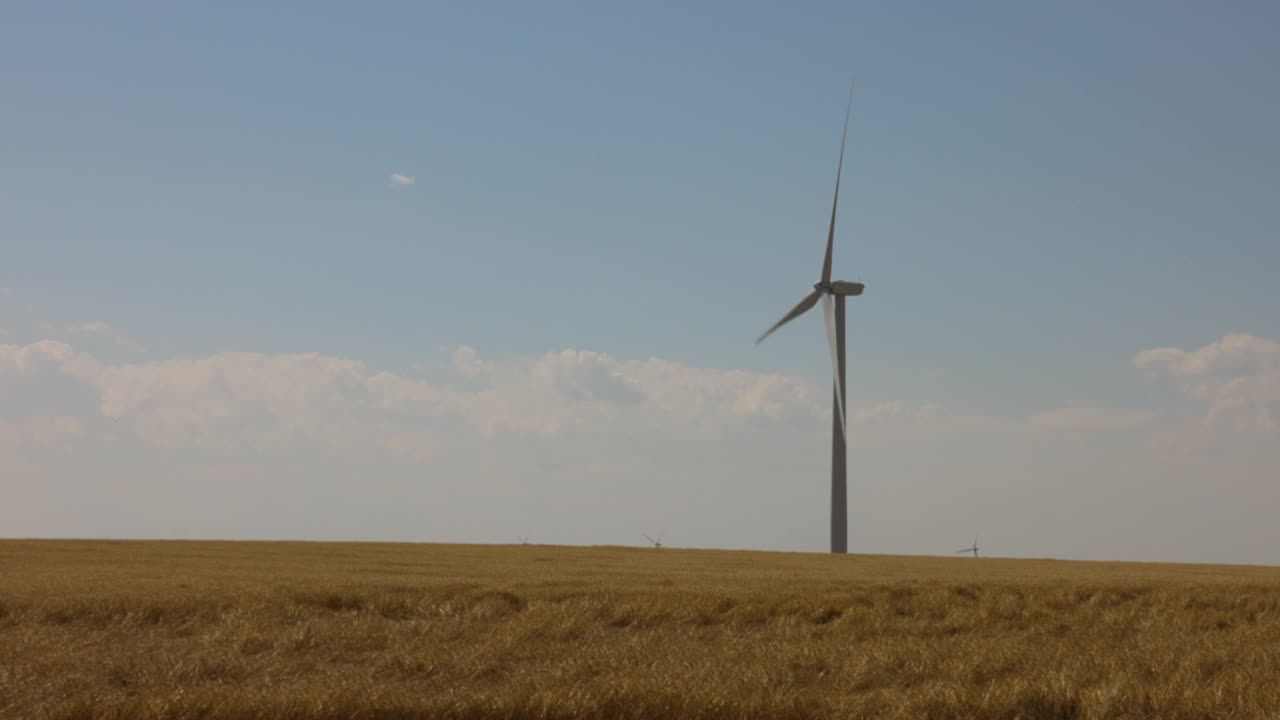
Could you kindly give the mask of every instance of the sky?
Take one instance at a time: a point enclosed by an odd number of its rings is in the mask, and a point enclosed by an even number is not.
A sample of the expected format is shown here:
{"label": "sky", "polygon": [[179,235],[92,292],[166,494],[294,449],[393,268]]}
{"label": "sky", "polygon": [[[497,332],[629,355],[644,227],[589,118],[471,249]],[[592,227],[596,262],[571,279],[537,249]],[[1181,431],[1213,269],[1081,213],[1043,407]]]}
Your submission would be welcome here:
{"label": "sky", "polygon": [[828,540],[830,369],[820,314],[805,315],[756,347],[752,341],[808,291],[820,272],[848,82],[855,88],[836,235],[835,277],[867,284],[848,309],[851,551],[944,555],[979,538],[985,553],[1005,556],[1280,564],[1280,355],[1280,100],[1275,3],[814,3],[331,3],[103,4],[7,3],[0,10],[0,494],[0,536],[290,539],[635,544],[660,533],[668,546],[824,551]]}

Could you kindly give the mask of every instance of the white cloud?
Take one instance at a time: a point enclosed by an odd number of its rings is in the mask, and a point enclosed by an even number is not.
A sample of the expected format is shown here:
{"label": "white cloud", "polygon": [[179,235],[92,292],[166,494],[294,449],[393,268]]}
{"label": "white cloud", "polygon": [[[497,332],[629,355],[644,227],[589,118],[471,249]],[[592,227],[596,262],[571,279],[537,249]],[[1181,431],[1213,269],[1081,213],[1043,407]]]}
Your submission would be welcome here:
{"label": "white cloud", "polygon": [[1242,333],[1232,333],[1215,342],[1192,351],[1187,351],[1175,348],[1159,348],[1140,352],[1135,358],[1134,363],[1138,368],[1163,370],[1179,377],[1193,377],[1211,375],[1280,371],[1280,342]]}
{"label": "white cloud", "polygon": [[0,362],[17,376],[10,385],[21,388],[34,368],[95,389],[100,416],[133,427],[139,438],[157,446],[229,453],[246,450],[281,452],[305,447],[308,452],[368,451],[426,432],[447,440],[490,439],[503,433],[543,437],[608,428],[692,434],[795,420],[816,423],[822,410],[819,397],[807,380],[776,375],[694,368],[660,360],[621,362],[598,352],[570,350],[498,362],[476,360],[474,349],[460,348],[453,353],[462,374],[482,380],[478,389],[462,390],[371,370],[358,361],[315,354],[281,355],[222,353],[200,358],[179,358],[124,365],[106,365],[62,342],[46,341],[27,346],[0,346]]}
{"label": "white cloud", "polygon": [[[64,342],[48,340],[26,345],[0,345],[0,475],[6,487],[0,522],[5,534],[508,541],[513,528],[546,542],[605,543],[637,541],[640,529],[668,532],[673,544],[818,550],[825,546],[830,442],[830,394],[824,382],[783,374],[696,367],[658,358],[630,360],[576,348],[521,358],[485,358],[468,346],[451,350],[452,369],[433,369],[431,381],[371,368],[357,359],[315,354],[222,353],[130,363],[110,362]],[[1280,502],[1275,443],[1222,444],[1221,436],[1150,412],[1083,404],[1019,418],[994,418],[890,400],[849,407],[851,545],[860,551],[929,553],[949,549],[979,526],[996,554],[1256,561],[1280,559],[1265,554],[1280,538],[1264,508]],[[1146,355],[1138,366],[1175,377],[1194,352]],[[1253,380],[1265,363],[1266,340],[1224,370]],[[1218,523],[1210,541],[1184,534],[1191,522]],[[1194,442],[1194,452],[1168,452]]]}
{"label": "white cloud", "polygon": [[862,423],[871,424],[882,424],[888,422],[930,423],[945,420],[955,420],[940,405],[930,404],[914,407],[900,400],[876,402],[866,407],[850,407],[847,413],[850,424],[855,425]]}
{"label": "white cloud", "polygon": [[0,335],[16,337],[20,340],[41,339],[64,340],[77,337],[88,338],[96,337],[105,339],[118,346],[136,353],[145,352],[144,348],[127,337],[111,324],[96,320],[67,323],[53,321],[41,315],[33,301],[21,297],[8,288],[0,288],[0,298],[7,301],[0,304],[0,323],[8,323],[12,331],[0,331]]}
{"label": "white cloud", "polygon": [[701,434],[743,424],[756,425],[799,419],[812,423],[821,418],[823,395],[806,379],[771,374],[696,368],[655,358],[642,361],[620,361],[605,354],[582,350],[565,350],[540,356],[498,361],[479,360],[475,349],[463,346],[453,351],[454,368],[464,377],[484,384],[468,401],[474,426],[487,436],[502,428],[516,428],[546,434],[608,422],[629,427]]}
{"label": "white cloud", "polygon": [[[674,513],[711,480],[724,476],[744,477],[780,462],[795,469],[789,444],[824,441],[824,397],[805,378],[693,367],[661,360],[621,361],[599,352],[568,350],[532,357],[480,361],[473,350],[460,348],[454,353],[470,385],[465,388],[371,370],[358,360],[314,354],[227,353],[126,364],[107,363],[56,340],[0,347],[0,468],[26,467],[25,473],[5,476],[44,505],[0,507],[0,526],[44,533],[85,534],[85,527],[127,527],[123,534],[164,534],[162,523],[185,517],[180,535],[202,526],[217,534],[320,537],[418,537],[443,530],[463,505],[488,497],[541,506],[549,516],[579,508],[585,514],[570,524],[579,542],[608,538],[609,527],[636,512]],[[424,528],[421,518],[348,526],[350,507],[368,501],[429,514],[438,524]],[[236,526],[263,493],[277,498],[273,517],[253,526]],[[466,538],[496,518],[472,510],[470,525],[455,526],[453,537]],[[298,503],[316,503],[307,525],[280,524]],[[228,517],[210,518],[208,507],[189,506],[197,496],[206,504],[228,506]],[[59,517],[65,524],[23,525],[23,518]],[[153,514],[125,523],[130,514],[155,505]],[[138,504],[121,509],[124,497],[135,498]]]}
{"label": "white cloud", "polygon": [[478,360],[476,350],[468,346],[459,346],[452,351],[453,366],[463,375],[470,378],[481,378],[487,375],[489,371],[489,366]]}
{"label": "white cloud", "polygon": [[64,330],[72,335],[87,336],[97,335],[107,337],[118,345],[135,352],[144,352],[144,348],[136,342],[131,341],[110,324],[100,321],[90,321],[65,325]]}
{"label": "white cloud", "polygon": [[1078,405],[1035,414],[1029,417],[1030,424],[1038,428],[1061,430],[1104,430],[1135,429],[1148,427],[1155,421],[1155,412],[1130,409],[1096,406]]}
{"label": "white cloud", "polygon": [[1208,424],[1270,432],[1278,429],[1275,417],[1280,410],[1280,342],[1241,333],[1227,334],[1220,340],[1191,351],[1174,348],[1158,348],[1140,352],[1134,357],[1133,366],[1152,374],[1167,376],[1180,386],[1188,398],[1206,409],[1205,420]]}
{"label": "white cloud", "polygon": [[7,443],[0,441],[0,454],[41,456],[53,451],[71,451],[88,430],[85,423],[91,423],[97,415],[98,394],[92,384],[85,381],[82,376],[92,374],[98,365],[90,357],[76,353],[69,345],[55,341],[43,341],[26,346],[0,345],[0,435],[7,436]]}
{"label": "white cloud", "polygon": [[389,178],[389,186],[394,188],[410,186],[415,184],[415,180],[414,177],[398,173],[392,173]]}

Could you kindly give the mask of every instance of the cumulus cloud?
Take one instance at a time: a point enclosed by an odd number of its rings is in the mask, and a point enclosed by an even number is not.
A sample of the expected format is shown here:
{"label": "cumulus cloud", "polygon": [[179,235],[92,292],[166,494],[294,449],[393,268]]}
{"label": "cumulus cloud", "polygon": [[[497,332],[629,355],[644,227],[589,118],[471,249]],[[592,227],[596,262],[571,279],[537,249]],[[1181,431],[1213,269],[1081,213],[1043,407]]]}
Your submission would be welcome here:
{"label": "cumulus cloud", "polygon": [[[0,346],[0,475],[5,485],[0,522],[8,534],[502,541],[516,528],[547,542],[626,542],[646,527],[665,526],[675,544],[820,550],[825,546],[832,400],[827,383],[793,375],[698,367],[661,358],[629,359],[570,348],[534,356],[490,358],[469,346],[448,350],[453,365],[414,376],[371,368],[358,359],[319,354],[219,353],[124,364],[57,340]],[[1096,557],[1265,560],[1253,538],[1278,540],[1272,518],[1254,510],[1280,502],[1275,445],[1250,436],[1249,445],[1222,447],[1208,430],[1191,438],[1211,452],[1171,453],[1150,438],[1186,445],[1178,423],[1146,411],[1083,404],[1024,417],[998,418],[890,400],[850,403],[850,545],[867,552],[935,552],[981,525],[998,553]],[[1230,396],[1229,382],[1266,376],[1270,341],[1232,341],[1215,354],[1165,349],[1142,356],[1139,368],[1187,382],[1215,381],[1212,391]],[[1205,521],[1207,507],[1222,516],[1220,542],[1180,544],[1187,523]],[[1160,512],[1151,512],[1150,499],[1159,488]]]}
{"label": "cumulus cloud", "polygon": [[1231,333],[1219,340],[1192,351],[1175,348],[1159,348],[1139,352],[1134,361],[1135,366],[1141,369],[1162,370],[1179,377],[1192,377],[1214,375],[1280,371],[1280,342],[1243,333]]}
{"label": "cumulus cloud", "polygon": [[389,186],[395,188],[411,186],[415,184],[415,179],[414,177],[398,173],[394,173],[389,176]]}
{"label": "cumulus cloud", "polygon": [[[196,520],[223,533],[265,496],[272,499],[272,518],[248,528],[248,536],[332,537],[341,528],[365,537],[423,537],[422,532],[442,532],[463,504],[483,498],[545,498],[544,513],[585,512],[568,525],[598,541],[619,518],[642,512],[666,512],[694,501],[688,493],[718,478],[764,473],[777,461],[795,470],[789,445],[825,442],[825,396],[803,377],[695,367],[654,358],[629,362],[587,350],[566,350],[530,357],[482,360],[468,347],[453,351],[462,384],[431,382],[369,368],[359,360],[318,354],[220,353],[126,364],[107,362],[58,340],[0,347],[0,465],[13,487],[45,499],[39,509],[13,501],[0,510],[0,524],[20,528],[24,518],[62,517],[64,532],[80,533],[97,512],[122,524],[135,507],[121,508],[122,497],[157,505],[157,516],[135,521],[128,533],[156,533],[160,517]],[[362,501],[399,509],[411,505],[438,524],[428,528],[409,518],[352,526],[348,508]],[[299,503],[314,505],[312,525],[280,525]],[[228,507],[231,516],[212,519],[192,498]],[[474,509],[472,526],[455,527],[455,537],[469,537],[488,517]]]}
{"label": "cumulus cloud", "polygon": [[463,376],[471,378],[481,378],[486,376],[490,370],[490,366],[478,359],[476,350],[469,346],[460,346],[451,351],[454,366]]}
{"label": "cumulus cloud", "polygon": [[568,398],[586,402],[598,402],[614,405],[623,405],[639,403],[646,397],[637,382],[623,376],[616,362],[607,355],[588,351],[565,350],[552,360],[549,375],[556,388]]}
{"label": "cumulus cloud", "polygon": [[66,323],[61,321],[53,321],[43,315],[31,300],[21,297],[9,288],[0,288],[0,319],[0,323],[10,326],[0,331],[0,335],[15,336],[25,339],[48,339],[101,338],[135,353],[141,353],[146,350],[109,323],[98,320]]}
{"label": "cumulus cloud", "polygon": [[1080,405],[1056,409],[1031,415],[1028,420],[1033,427],[1058,430],[1107,430],[1136,429],[1150,426],[1156,418],[1155,412],[1112,407]]}
{"label": "cumulus cloud", "polygon": [[1280,404],[1280,342],[1243,333],[1233,333],[1225,336],[1220,340],[1191,351],[1175,348],[1159,348],[1142,351],[1133,360],[1134,366],[1151,374],[1170,378],[1181,387],[1187,398],[1204,407],[1206,411],[1205,420],[1208,424],[1269,432],[1277,429],[1275,417]]}
{"label": "cumulus cloud", "polygon": [[[107,364],[54,340],[23,346],[0,346],[0,377],[10,392],[36,386],[35,394],[47,395],[52,377],[92,390],[96,414],[133,429],[139,439],[160,447],[198,449],[209,453],[284,452],[376,453],[388,447],[431,447],[466,436],[488,439],[503,433],[541,437],[605,429],[697,433],[710,427],[720,432],[749,424],[801,420],[816,424],[821,412],[820,396],[807,380],[777,375],[696,368],[656,359],[624,362],[594,351],[569,350],[503,361],[480,361],[472,348],[458,348],[453,355],[461,374],[482,380],[478,388],[461,389],[370,370],[357,360],[314,354],[278,355],[239,352],[120,365]],[[87,328],[84,332],[107,332],[106,328]]]}
{"label": "cumulus cloud", "polygon": [[860,423],[879,424],[890,422],[928,423],[948,419],[948,413],[939,405],[930,403],[920,406],[912,406],[900,400],[893,401],[880,401],[863,408],[851,407],[847,414],[850,424],[855,425]]}
{"label": "cumulus cloud", "polygon": [[86,336],[104,336],[120,346],[135,352],[144,352],[144,348],[126,337],[110,324],[100,321],[90,321],[86,322],[74,323],[65,326],[65,331],[73,335]]}
{"label": "cumulus cloud", "polygon": [[[808,515],[822,516],[830,437],[830,394],[805,376],[698,367],[659,358],[628,360],[593,351],[569,349],[532,356],[489,359],[467,346],[453,350],[452,377],[426,380],[371,368],[356,359],[317,354],[221,353],[129,363],[109,362],[58,340],[0,347],[0,471],[32,500],[0,506],[0,525],[42,533],[83,534],[86,527],[113,527],[116,534],[191,535],[197,531],[245,537],[349,537],[482,540],[495,527],[535,512],[567,542],[615,541],[618,527],[646,518],[687,517],[686,543],[781,543],[798,527],[820,545],[824,533]],[[849,409],[857,448],[890,447],[884,435],[935,426],[936,409],[892,403]],[[779,530],[752,532],[750,514],[781,505],[811,507],[813,512],[786,520],[772,517]],[[362,506],[377,507],[380,516],[354,519]],[[731,506],[744,518],[713,520]]]}
{"label": "cumulus cloud", "polygon": [[90,356],[77,353],[67,344],[55,341],[45,340],[25,346],[0,345],[0,416],[15,420],[40,416],[76,416],[94,412],[97,404],[96,388],[85,379],[96,372],[98,365]]}
{"label": "cumulus cloud", "polygon": [[64,343],[46,340],[26,346],[0,345],[0,436],[7,437],[7,442],[0,442],[0,454],[42,457],[53,451],[72,452],[98,418],[98,394],[96,388],[84,378],[96,372],[96,361],[75,351]]}

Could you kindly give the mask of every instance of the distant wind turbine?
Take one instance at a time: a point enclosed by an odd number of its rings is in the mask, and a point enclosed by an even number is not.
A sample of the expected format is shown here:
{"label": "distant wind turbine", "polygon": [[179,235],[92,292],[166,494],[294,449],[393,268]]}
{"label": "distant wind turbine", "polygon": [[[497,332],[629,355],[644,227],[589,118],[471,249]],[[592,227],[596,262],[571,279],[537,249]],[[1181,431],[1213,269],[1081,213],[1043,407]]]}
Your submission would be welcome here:
{"label": "distant wind turbine", "polygon": [[646,534],[641,534],[656,548],[662,548],[661,536],[656,540],[650,537]]}
{"label": "distant wind turbine", "polygon": [[831,553],[847,553],[847,516],[846,431],[845,400],[845,297],[862,295],[864,288],[862,283],[831,280],[834,232],[844,151],[853,92],[851,83],[842,136],[830,225],[820,281],[814,284],[814,290],[756,340],[757,345],[783,325],[809,311],[821,298],[833,371],[833,427],[830,539]]}
{"label": "distant wind turbine", "polygon": [[978,533],[975,533],[975,537],[972,546],[967,548],[961,549],[956,551],[956,554],[960,554],[972,552],[973,556],[977,559],[979,550],[978,543]]}
{"label": "distant wind turbine", "polygon": [[517,536],[520,541],[522,545],[529,545],[528,538],[527,536]]}

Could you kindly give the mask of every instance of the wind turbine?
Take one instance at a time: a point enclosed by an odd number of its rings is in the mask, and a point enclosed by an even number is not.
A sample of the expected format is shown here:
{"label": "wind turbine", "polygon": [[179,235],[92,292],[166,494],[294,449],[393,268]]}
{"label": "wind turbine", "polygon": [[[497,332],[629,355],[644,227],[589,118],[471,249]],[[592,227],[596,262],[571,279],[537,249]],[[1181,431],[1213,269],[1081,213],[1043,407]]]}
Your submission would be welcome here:
{"label": "wind turbine", "polygon": [[977,558],[979,549],[977,542],[978,540],[978,533],[975,533],[975,537],[972,545],[973,546],[956,551],[956,554],[960,554],[972,552],[974,557]]}
{"label": "wind turbine", "polygon": [[641,534],[656,548],[662,548],[661,536],[656,540],[650,537],[646,534]]}
{"label": "wind turbine", "polygon": [[863,294],[863,283],[831,280],[834,232],[844,151],[853,92],[851,84],[844,123],[830,224],[820,281],[814,284],[814,289],[780,320],[763,333],[756,341],[757,345],[783,325],[805,313],[821,300],[822,302],[833,373],[832,468],[831,501],[831,553],[847,553],[847,495],[845,389],[845,298]]}
{"label": "wind turbine", "polygon": [[527,536],[517,536],[520,541],[522,545],[529,545],[528,538]]}

